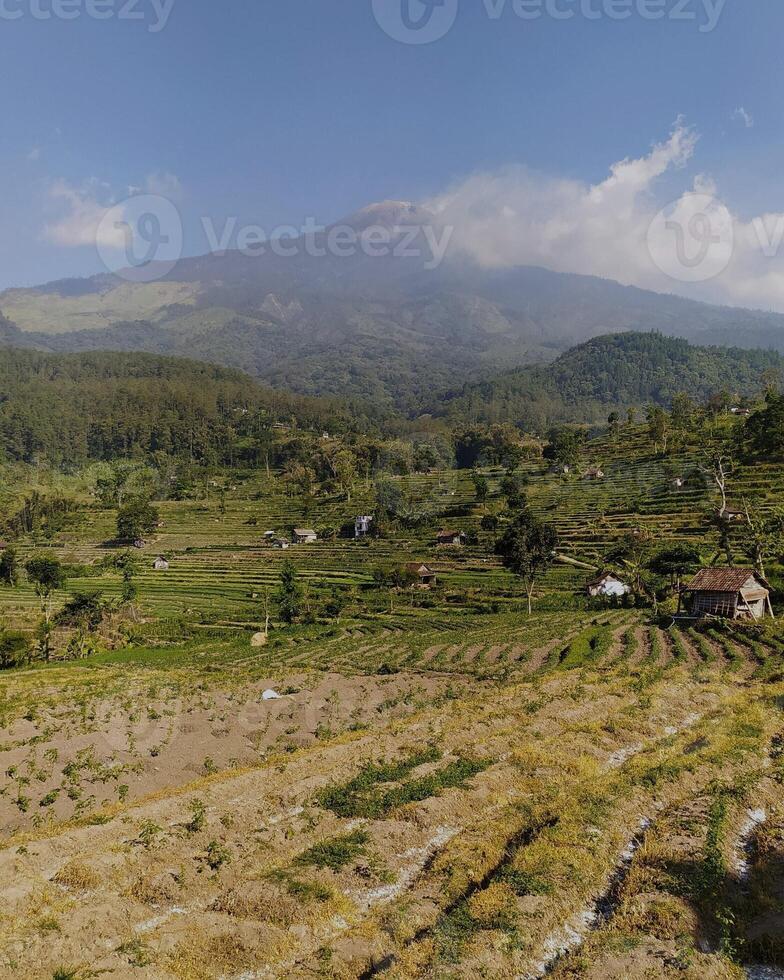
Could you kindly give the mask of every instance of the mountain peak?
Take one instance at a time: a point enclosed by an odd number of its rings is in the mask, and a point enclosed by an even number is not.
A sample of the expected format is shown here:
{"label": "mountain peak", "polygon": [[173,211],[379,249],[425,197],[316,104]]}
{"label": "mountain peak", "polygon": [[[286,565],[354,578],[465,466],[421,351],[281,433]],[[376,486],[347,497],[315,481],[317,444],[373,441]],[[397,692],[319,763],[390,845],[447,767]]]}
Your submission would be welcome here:
{"label": "mountain peak", "polygon": [[420,225],[434,217],[428,210],[413,202],[407,201],[386,200],[369,204],[347,217],[342,223],[350,226],[359,232],[370,227],[382,227],[391,229],[402,226]]}

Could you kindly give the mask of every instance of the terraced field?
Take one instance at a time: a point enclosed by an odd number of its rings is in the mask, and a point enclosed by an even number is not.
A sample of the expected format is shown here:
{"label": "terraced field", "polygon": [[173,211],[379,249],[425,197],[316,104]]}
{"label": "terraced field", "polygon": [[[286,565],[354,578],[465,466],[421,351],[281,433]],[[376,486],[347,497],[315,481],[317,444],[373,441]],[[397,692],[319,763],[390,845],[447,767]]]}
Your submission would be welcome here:
{"label": "terraced field", "polygon": [[[252,654],[229,644],[119,653],[80,664],[14,673],[4,683],[3,771],[13,770],[13,788],[2,799],[6,838],[0,852],[2,976],[52,978],[58,970],[122,977],[419,977],[538,976],[555,967],[563,977],[594,970],[634,951],[606,938],[609,931],[629,928],[627,908],[655,833],[727,794],[733,827],[747,808],[776,808],[784,713],[780,642],[728,643],[650,628],[634,614],[621,611],[600,616],[487,617],[469,632],[436,630],[426,637],[397,632],[282,645]],[[716,930],[687,928],[697,914],[688,903],[676,941],[691,974],[733,975]],[[694,874],[707,874],[709,852],[698,840],[693,846]],[[644,931],[660,928],[652,915],[631,924]],[[699,908],[710,918],[719,908],[709,896]],[[266,686],[274,684],[282,699],[263,701]],[[578,946],[598,951],[585,959]]]}
{"label": "terraced field", "polygon": [[[225,490],[206,485],[204,499],[160,503],[161,525],[140,552],[134,615],[116,613],[102,633],[104,653],[2,673],[0,685],[0,977],[85,980],[95,976],[184,980],[537,978],[716,978],[776,976],[784,967],[781,939],[784,904],[784,637],[775,623],[764,629],[679,625],[648,610],[588,607],[581,586],[619,538],[648,527],[661,542],[697,542],[706,558],[718,542],[705,521],[715,501],[705,489],[674,490],[673,477],[696,468],[697,452],[654,457],[641,430],[619,443],[600,439],[584,448],[583,465],[602,463],[604,481],[559,477],[537,460],[520,467],[532,509],[558,526],[560,558],[537,585],[534,616],[523,615],[519,583],[498,563],[480,518],[504,512],[500,471],[488,470],[489,499],[478,503],[469,473],[451,472],[399,478],[407,494],[432,506],[428,525],[357,543],[337,538],[278,552],[262,544],[267,529],[286,535],[293,526],[337,527],[373,506],[369,486],[357,486],[353,499],[287,497],[280,479],[234,473]],[[44,550],[77,569],[53,603],[90,588],[117,597],[122,583],[113,561],[114,512],[97,508],[88,498],[53,537],[20,540],[21,558]],[[293,562],[308,605],[337,590],[347,602],[340,616],[317,613],[291,628],[275,621],[266,646],[250,645],[285,561]],[[762,465],[734,472],[732,498],[774,508],[784,493],[784,468]],[[433,590],[379,588],[373,571],[410,560],[427,560],[440,580]],[[0,590],[3,624],[30,630],[40,616],[40,598],[25,584]],[[456,549],[435,547],[441,525],[469,530],[479,543]],[[168,572],[152,570],[159,553],[171,561]]]}

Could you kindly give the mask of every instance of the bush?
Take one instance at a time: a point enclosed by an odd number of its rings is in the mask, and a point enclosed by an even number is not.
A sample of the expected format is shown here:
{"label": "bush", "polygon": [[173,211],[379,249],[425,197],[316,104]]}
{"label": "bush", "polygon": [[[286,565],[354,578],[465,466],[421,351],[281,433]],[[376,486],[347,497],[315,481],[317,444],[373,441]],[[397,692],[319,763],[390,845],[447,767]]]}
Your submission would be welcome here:
{"label": "bush", "polygon": [[29,640],[23,633],[11,631],[1,631],[0,636],[0,669],[8,669],[24,665],[30,659],[31,645]]}

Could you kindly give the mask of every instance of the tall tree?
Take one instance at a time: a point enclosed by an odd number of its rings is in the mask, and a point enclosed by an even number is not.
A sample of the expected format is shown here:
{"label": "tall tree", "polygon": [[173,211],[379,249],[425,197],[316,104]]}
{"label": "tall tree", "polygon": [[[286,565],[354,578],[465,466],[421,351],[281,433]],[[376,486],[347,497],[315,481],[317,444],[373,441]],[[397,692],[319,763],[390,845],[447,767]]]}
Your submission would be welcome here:
{"label": "tall tree", "polygon": [[555,528],[538,520],[527,507],[515,519],[496,543],[496,554],[500,556],[505,566],[523,581],[527,598],[528,614],[532,614],[533,596],[536,583],[541,575],[554,561],[558,538]]}
{"label": "tall tree", "polygon": [[28,577],[33,584],[41,603],[42,619],[37,631],[37,636],[41,653],[45,660],[49,661],[51,652],[51,597],[53,592],[64,587],[67,580],[66,572],[59,560],[45,555],[31,557],[25,565]]}
{"label": "tall tree", "polygon": [[278,610],[282,620],[289,625],[294,622],[301,613],[303,596],[303,591],[298,579],[296,570],[290,561],[285,561],[282,566],[280,574],[280,581],[276,596]]}
{"label": "tall tree", "polygon": [[19,564],[16,551],[13,547],[9,546],[0,555],[0,583],[11,586],[15,586],[18,582],[19,576]]}

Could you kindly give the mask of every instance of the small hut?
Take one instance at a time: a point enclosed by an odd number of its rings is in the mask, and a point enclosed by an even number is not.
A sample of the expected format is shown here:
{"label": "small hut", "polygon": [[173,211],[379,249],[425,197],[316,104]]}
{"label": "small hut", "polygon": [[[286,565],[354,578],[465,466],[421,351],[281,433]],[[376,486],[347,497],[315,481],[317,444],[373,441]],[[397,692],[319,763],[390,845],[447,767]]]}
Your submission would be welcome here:
{"label": "small hut", "polygon": [[605,473],[601,466],[589,468],[584,474],[584,478],[595,481],[603,480],[605,477]]}
{"label": "small hut", "polygon": [[714,616],[734,620],[745,619],[760,620],[773,613],[770,597],[770,586],[763,577],[750,568],[715,567],[701,570],[683,591],[690,599],[691,614],[696,617]]}
{"label": "small hut", "polygon": [[406,569],[409,574],[418,578],[420,586],[429,587],[437,583],[436,573],[426,564],[413,562],[406,565]]}
{"label": "small hut", "polygon": [[303,528],[295,528],[293,532],[294,544],[307,544],[314,543],[318,540],[318,536],[315,530]]}
{"label": "small hut", "polygon": [[170,568],[170,564],[168,560],[161,556],[158,556],[153,563],[154,570],[159,571],[168,571]]}
{"label": "small hut", "polygon": [[454,530],[441,530],[437,536],[437,544],[440,546],[449,546],[458,547],[464,545],[466,541],[466,535],[462,532]]}

